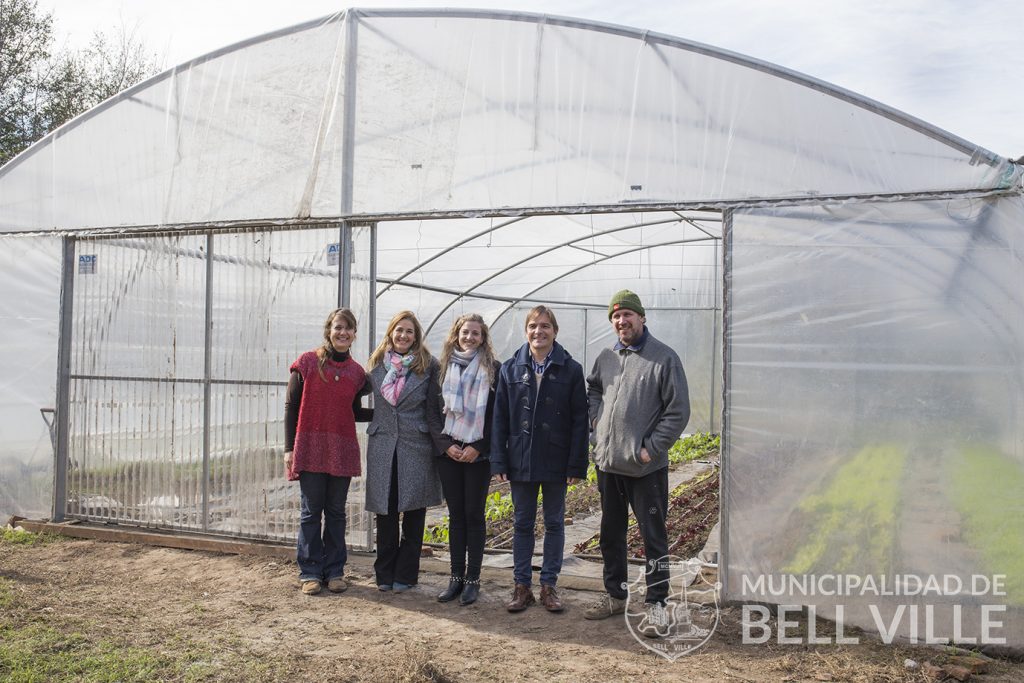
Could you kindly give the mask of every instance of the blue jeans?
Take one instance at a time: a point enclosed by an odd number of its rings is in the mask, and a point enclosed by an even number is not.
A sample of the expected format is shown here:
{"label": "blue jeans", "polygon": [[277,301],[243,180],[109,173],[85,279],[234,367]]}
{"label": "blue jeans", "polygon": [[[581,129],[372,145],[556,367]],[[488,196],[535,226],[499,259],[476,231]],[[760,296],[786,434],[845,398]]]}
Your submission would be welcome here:
{"label": "blue jeans", "polygon": [[543,545],[543,556],[540,580],[542,585],[555,585],[562,566],[564,539],[564,515],[567,484],[564,480],[556,482],[510,482],[511,493],[514,509],[514,532],[513,543],[514,583],[530,586],[532,582],[532,560],[535,544],[535,530],[538,490],[543,494],[543,515],[545,530]]}
{"label": "blue jeans", "polygon": [[297,561],[300,571],[300,580],[310,580],[327,581],[344,575],[344,567],[347,560],[347,550],[345,538],[347,497],[351,478],[333,476],[323,473],[301,472],[299,478],[301,497],[300,522],[297,545]]}

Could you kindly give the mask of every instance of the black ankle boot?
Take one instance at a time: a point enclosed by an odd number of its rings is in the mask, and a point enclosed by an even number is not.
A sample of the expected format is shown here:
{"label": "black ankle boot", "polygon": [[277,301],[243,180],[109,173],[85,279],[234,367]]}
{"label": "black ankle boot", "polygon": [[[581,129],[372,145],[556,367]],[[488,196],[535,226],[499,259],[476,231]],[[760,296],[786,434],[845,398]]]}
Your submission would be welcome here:
{"label": "black ankle boot", "polygon": [[436,597],[439,602],[448,602],[453,600],[463,592],[464,580],[461,576],[452,575],[450,578],[450,582],[447,588]]}
{"label": "black ankle boot", "polygon": [[479,593],[479,579],[471,580],[468,579],[463,581],[464,586],[460,600],[460,605],[468,605],[473,603],[477,600]]}

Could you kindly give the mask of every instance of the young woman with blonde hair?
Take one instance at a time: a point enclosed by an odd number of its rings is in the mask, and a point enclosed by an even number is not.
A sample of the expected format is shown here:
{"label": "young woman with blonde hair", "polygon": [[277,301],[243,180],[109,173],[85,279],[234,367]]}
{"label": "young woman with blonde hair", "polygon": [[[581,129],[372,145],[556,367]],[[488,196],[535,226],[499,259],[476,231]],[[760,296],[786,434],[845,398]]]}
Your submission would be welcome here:
{"label": "young woman with blonde hair", "polygon": [[451,577],[448,587],[436,598],[441,602],[449,602],[460,596],[460,604],[467,605],[476,601],[479,593],[479,580],[486,535],[485,506],[490,480],[490,432],[495,396],[494,390],[500,363],[495,359],[488,328],[482,317],[476,314],[466,314],[459,317],[451,327],[441,353],[441,383],[444,402],[445,424],[442,433],[443,448],[437,465],[449,511],[449,540],[451,563]]}
{"label": "young woman with blonde hair", "polygon": [[366,509],[377,514],[377,556],[374,566],[378,588],[383,591],[404,592],[417,584],[425,520],[426,508],[442,502],[441,486],[438,477],[435,453],[442,449],[441,432],[443,428],[439,379],[440,367],[425,346],[420,323],[411,311],[401,311],[392,318],[381,342],[371,355],[368,366],[374,401],[373,419],[367,430],[368,435],[366,489]]}

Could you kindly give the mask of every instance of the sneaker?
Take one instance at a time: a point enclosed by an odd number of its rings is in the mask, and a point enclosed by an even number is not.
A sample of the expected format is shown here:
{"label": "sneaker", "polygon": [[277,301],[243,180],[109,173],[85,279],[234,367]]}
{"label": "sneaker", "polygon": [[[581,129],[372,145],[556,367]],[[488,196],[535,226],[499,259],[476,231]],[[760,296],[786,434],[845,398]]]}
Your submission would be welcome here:
{"label": "sneaker", "polygon": [[317,580],[303,580],[301,583],[301,590],[304,595],[318,595],[321,591],[321,582]]}
{"label": "sneaker", "polygon": [[392,591],[393,585],[389,583],[383,584],[378,584],[378,590],[382,592],[387,592]]}
{"label": "sneaker", "polygon": [[668,619],[668,613],[664,606],[657,602],[645,604],[645,616],[641,621],[637,628],[643,636],[653,639],[660,638],[667,634],[669,626]]}
{"label": "sneaker", "polygon": [[401,582],[395,581],[393,585],[393,593],[403,593],[412,589],[415,584],[406,584]]}
{"label": "sneaker", "polygon": [[584,614],[584,618],[590,620],[598,620],[608,618],[614,615],[625,613],[626,599],[616,599],[607,593],[601,600],[587,609]]}
{"label": "sneaker", "polygon": [[329,580],[328,585],[328,590],[333,593],[341,593],[348,589],[349,585],[343,575]]}

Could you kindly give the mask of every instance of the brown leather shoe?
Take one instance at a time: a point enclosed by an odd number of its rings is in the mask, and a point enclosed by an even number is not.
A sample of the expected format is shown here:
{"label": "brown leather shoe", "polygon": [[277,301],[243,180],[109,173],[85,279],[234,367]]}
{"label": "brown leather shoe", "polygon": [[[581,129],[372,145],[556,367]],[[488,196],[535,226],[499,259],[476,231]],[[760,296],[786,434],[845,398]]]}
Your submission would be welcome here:
{"label": "brown leather shoe", "polygon": [[524,584],[516,584],[514,590],[512,598],[506,605],[507,610],[514,613],[522,611],[536,602],[535,598],[530,587]]}
{"label": "brown leather shoe", "polygon": [[550,612],[558,613],[564,611],[564,606],[560,599],[554,586],[550,585],[542,584],[539,600],[542,605]]}

